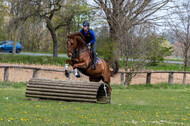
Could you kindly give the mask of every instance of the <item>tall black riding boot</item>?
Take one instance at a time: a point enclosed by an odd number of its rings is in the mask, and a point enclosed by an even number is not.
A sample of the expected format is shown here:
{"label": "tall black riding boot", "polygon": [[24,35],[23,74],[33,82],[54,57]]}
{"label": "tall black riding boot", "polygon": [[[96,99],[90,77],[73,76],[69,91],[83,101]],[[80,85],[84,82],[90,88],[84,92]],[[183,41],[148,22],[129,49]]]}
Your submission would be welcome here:
{"label": "tall black riding boot", "polygon": [[96,58],[97,60],[96,55],[94,52],[93,57],[93,62],[92,69],[95,70],[96,68]]}

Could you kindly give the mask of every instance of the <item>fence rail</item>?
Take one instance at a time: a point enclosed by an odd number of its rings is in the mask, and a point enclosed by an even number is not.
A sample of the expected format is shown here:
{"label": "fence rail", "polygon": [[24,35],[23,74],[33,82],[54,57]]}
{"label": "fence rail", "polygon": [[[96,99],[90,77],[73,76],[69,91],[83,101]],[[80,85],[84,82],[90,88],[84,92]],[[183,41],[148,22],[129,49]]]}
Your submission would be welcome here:
{"label": "fence rail", "polygon": [[146,74],[146,84],[150,84],[151,82],[151,77],[152,73],[168,73],[169,74],[168,78],[168,82],[169,84],[173,84],[174,74],[175,73],[180,73],[185,74],[183,73],[190,74],[190,71],[185,71],[187,72],[181,71],[138,71],[140,72],[136,71],[134,72],[118,72],[121,73],[121,84],[124,85],[124,75],[126,74],[139,73],[139,74],[144,73]]}
{"label": "fence rail", "polygon": [[[32,69],[33,71],[33,75],[32,77],[34,78],[38,78],[39,74],[39,72],[40,70],[45,71],[63,72],[65,72],[65,70],[61,69],[51,69],[47,68],[33,67],[28,66],[12,65],[0,65],[0,68],[4,68],[4,82],[8,82],[9,73],[9,69],[12,68],[28,69]],[[151,77],[152,73],[167,73],[169,74],[168,81],[169,84],[173,84],[174,74],[175,73],[185,73],[190,74],[190,72],[186,71],[188,72],[180,71],[143,71],[139,72],[137,71],[135,72],[119,72],[120,74],[120,82],[123,86],[124,85],[125,79],[125,74],[140,73],[145,73],[146,75],[146,83],[149,84],[151,83]],[[71,80],[71,77],[69,77],[69,80]],[[73,71],[69,71],[70,73]]]}
{"label": "fence rail", "polygon": [[[9,73],[9,69],[12,68],[28,69],[32,69],[33,71],[33,76],[31,77],[35,78],[38,78],[39,72],[40,70],[47,71],[61,72],[65,72],[65,70],[57,69],[42,68],[38,67],[33,67],[25,66],[11,65],[0,65],[0,68],[4,68],[4,82],[8,82]],[[69,79],[71,79],[70,76]],[[72,72],[71,70],[70,72]]]}

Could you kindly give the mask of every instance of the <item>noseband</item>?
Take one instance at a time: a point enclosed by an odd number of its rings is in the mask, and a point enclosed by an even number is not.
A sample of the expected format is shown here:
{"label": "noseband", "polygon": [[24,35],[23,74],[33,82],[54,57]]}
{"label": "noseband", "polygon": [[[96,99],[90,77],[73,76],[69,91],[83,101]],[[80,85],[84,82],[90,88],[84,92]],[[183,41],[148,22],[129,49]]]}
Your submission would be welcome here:
{"label": "noseband", "polygon": [[77,51],[86,47],[83,47],[79,49],[75,48],[71,51],[66,51],[72,53],[72,58],[76,58],[77,57],[81,54],[87,51],[88,50],[90,49],[86,48],[85,50]]}

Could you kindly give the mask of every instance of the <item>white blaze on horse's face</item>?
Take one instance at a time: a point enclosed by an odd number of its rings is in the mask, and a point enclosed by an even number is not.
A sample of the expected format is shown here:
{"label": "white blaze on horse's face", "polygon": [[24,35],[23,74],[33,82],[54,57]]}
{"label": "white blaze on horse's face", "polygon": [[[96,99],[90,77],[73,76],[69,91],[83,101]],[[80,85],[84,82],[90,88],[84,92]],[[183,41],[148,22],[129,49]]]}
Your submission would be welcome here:
{"label": "white blaze on horse's face", "polygon": [[67,45],[67,56],[70,57],[72,56],[73,49],[75,48],[74,45],[74,40],[70,38],[68,38]]}

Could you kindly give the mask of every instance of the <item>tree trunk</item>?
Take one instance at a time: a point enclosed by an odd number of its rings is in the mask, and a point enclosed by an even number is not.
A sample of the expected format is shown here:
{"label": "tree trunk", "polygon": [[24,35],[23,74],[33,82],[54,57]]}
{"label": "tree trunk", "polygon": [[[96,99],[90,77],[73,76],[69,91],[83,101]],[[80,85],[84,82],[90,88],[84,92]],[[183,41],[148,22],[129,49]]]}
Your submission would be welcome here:
{"label": "tree trunk", "polygon": [[[111,41],[112,41],[117,44],[113,44],[118,47],[111,47],[112,49],[113,54],[111,58],[111,59],[108,60],[113,61],[118,60],[118,56],[122,53],[122,51],[120,47],[121,47],[121,40],[118,36],[118,34],[121,34],[117,32],[121,31],[119,30],[120,29],[115,27],[117,26],[114,27],[110,25],[109,24],[110,30],[110,35]],[[117,29],[118,29],[118,31],[114,30]],[[110,50],[111,52],[111,49]]]}
{"label": "tree trunk", "polygon": [[47,21],[47,27],[51,34],[53,41],[53,57],[58,57],[58,53],[57,44],[57,37],[56,32],[51,23],[48,19]]}
{"label": "tree trunk", "polygon": [[[188,71],[187,70],[188,56],[187,55],[188,49],[186,49],[185,51],[185,55],[184,59],[185,57],[184,62],[184,72]],[[183,76],[183,80],[182,84],[185,84],[186,82],[186,74],[185,72]]]}
{"label": "tree trunk", "polygon": [[125,78],[125,80],[124,85],[128,87],[130,86],[132,79],[132,74],[130,73],[126,73]]}
{"label": "tree trunk", "polygon": [[17,37],[18,27],[19,26],[15,25],[14,34],[14,38],[13,45],[12,54],[15,55],[16,53],[16,45]]}

